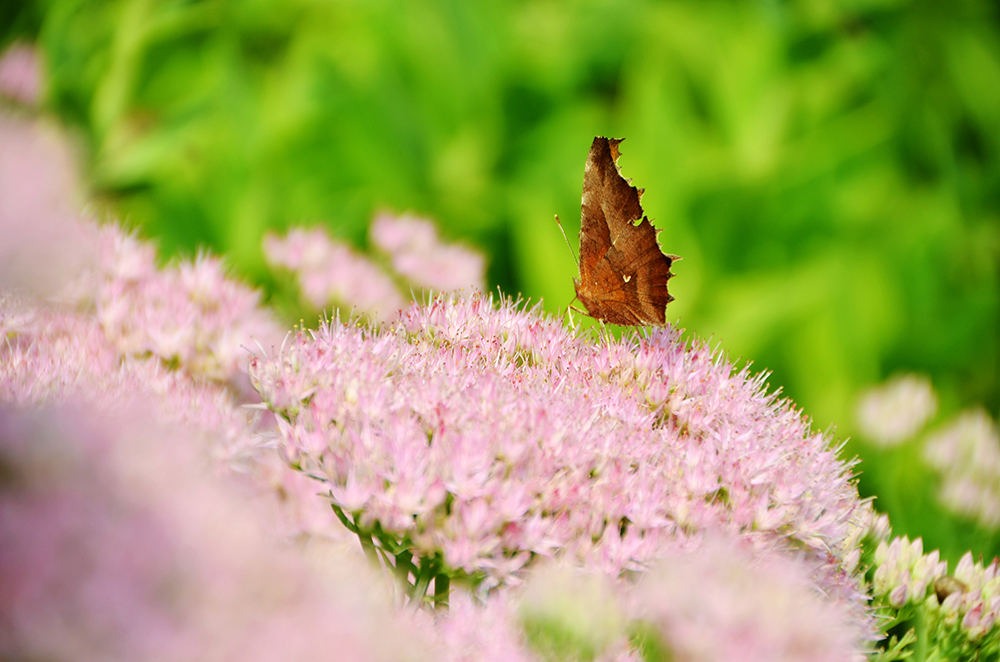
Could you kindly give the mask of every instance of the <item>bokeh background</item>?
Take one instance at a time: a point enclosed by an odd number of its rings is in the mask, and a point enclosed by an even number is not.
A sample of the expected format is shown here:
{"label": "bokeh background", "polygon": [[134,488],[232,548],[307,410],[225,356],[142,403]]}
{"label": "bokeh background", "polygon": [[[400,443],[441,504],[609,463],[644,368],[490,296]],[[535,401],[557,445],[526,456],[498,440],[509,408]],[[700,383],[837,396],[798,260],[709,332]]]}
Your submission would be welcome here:
{"label": "bokeh background", "polygon": [[1000,407],[1000,18],[996,3],[976,0],[509,1],[385,0],[10,0],[0,5],[0,49],[18,41],[36,45],[44,68],[41,113],[62,123],[75,141],[95,216],[121,219],[159,242],[163,259],[205,248],[225,256],[238,273],[276,295],[260,251],[265,231],[323,223],[333,235],[365,248],[369,223],[378,211],[411,212],[434,219],[445,237],[479,247],[489,258],[488,286],[543,302],[553,313],[571,304],[576,266],[552,218],[559,214],[575,247],[584,159],[594,134],[623,137],[621,167],[646,193],[642,201],[665,251],[679,255],[667,318],[772,375],[768,380],[859,456],[860,490],[891,515],[896,533],[919,536],[953,562],[968,548],[989,557],[1000,551],[995,531],[944,511],[934,497],[934,476],[913,447],[884,450],[859,440],[855,412],[861,393],[897,373],[929,376],[939,399],[936,422],[979,405],[995,419]]}

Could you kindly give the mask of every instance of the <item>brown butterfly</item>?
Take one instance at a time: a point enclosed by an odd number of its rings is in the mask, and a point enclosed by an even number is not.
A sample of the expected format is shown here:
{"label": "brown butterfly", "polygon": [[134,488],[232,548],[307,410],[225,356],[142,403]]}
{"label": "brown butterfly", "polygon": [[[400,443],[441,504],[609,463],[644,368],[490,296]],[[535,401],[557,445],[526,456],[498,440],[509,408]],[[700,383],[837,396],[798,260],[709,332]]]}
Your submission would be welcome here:
{"label": "brown butterfly", "polygon": [[620,325],[662,325],[666,323],[665,307],[673,298],[668,292],[667,282],[673,275],[670,270],[673,261],[680,258],[662,253],[656,238],[658,232],[645,216],[639,200],[644,189],[635,189],[621,174],[618,164],[620,140],[597,136],[594,140],[586,162],[582,198],[582,218],[580,236],[580,278],[574,281],[577,298],[584,304],[590,317]]}

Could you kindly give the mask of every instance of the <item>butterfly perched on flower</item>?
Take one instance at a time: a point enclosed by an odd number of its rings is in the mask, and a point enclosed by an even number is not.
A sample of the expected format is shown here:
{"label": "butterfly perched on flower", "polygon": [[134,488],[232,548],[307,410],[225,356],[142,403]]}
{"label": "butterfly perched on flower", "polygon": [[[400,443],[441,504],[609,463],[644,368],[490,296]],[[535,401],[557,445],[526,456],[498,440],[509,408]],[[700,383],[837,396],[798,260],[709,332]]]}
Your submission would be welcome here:
{"label": "butterfly perched on flower", "polygon": [[620,140],[598,136],[594,139],[586,162],[583,187],[580,241],[579,279],[574,280],[576,295],[592,318],[620,325],[662,325],[666,323],[665,307],[673,298],[668,292],[667,282],[673,275],[670,270],[673,261],[680,258],[662,252],[657,241],[658,232],[646,217],[639,201],[644,189],[637,189],[622,175],[618,164]]}

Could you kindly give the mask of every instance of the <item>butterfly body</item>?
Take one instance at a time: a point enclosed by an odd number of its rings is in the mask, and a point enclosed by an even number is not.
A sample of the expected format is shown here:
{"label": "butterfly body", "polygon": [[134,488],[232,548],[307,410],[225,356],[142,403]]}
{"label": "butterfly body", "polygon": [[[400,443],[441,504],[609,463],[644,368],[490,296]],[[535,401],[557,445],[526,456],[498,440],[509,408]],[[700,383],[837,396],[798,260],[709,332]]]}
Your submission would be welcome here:
{"label": "butterfly body", "polygon": [[667,282],[672,276],[670,268],[676,256],[664,255],[656,241],[657,231],[645,216],[640,203],[642,189],[636,189],[623,177],[617,164],[620,140],[599,137],[594,138],[587,160],[584,179],[580,239],[580,278],[574,280],[576,295],[591,317],[620,325],[662,325],[666,323],[665,307],[674,298],[668,294]]}

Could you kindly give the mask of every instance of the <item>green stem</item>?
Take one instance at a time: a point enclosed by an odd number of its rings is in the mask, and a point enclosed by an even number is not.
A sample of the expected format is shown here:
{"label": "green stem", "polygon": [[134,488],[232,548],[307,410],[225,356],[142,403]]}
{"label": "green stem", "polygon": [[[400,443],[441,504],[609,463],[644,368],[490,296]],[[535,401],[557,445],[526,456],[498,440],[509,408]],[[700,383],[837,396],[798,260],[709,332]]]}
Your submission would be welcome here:
{"label": "green stem", "polygon": [[375,568],[381,568],[381,563],[379,559],[377,549],[373,543],[371,535],[368,533],[359,531],[357,535],[359,539],[365,555]]}
{"label": "green stem", "polygon": [[433,575],[433,570],[429,567],[421,567],[417,575],[417,582],[413,588],[413,592],[411,598],[415,607],[419,607],[423,602],[431,579]]}
{"label": "green stem", "polygon": [[379,546],[374,546],[375,550],[378,555],[380,562],[381,566],[389,568],[394,568],[394,565],[391,561],[392,557],[386,550]]}
{"label": "green stem", "polygon": [[379,540],[382,547],[390,554],[395,556],[404,550],[401,542],[396,540],[393,536],[384,531],[379,523],[375,522],[372,534]]}
{"label": "green stem", "polygon": [[414,588],[409,582],[409,574],[415,570],[412,560],[412,552],[404,551],[395,556],[394,570],[398,581],[403,588],[407,590]]}
{"label": "green stem", "polygon": [[353,533],[358,534],[358,529],[354,523],[350,520],[339,506],[331,503],[332,508],[338,518],[347,529]]}
{"label": "green stem", "polygon": [[916,611],[914,619],[914,627],[917,634],[917,640],[914,646],[914,651],[913,662],[923,662],[928,659],[928,633],[929,622],[924,608],[920,607]]}
{"label": "green stem", "polygon": [[447,610],[450,588],[450,577],[443,572],[439,572],[435,577],[435,581],[434,604],[436,609],[443,610]]}
{"label": "green stem", "polygon": [[347,516],[340,507],[335,504],[331,504],[332,508],[340,521],[350,531],[357,535],[365,555],[375,568],[381,568],[381,563],[379,559],[377,550],[373,543],[370,533],[361,531]]}

